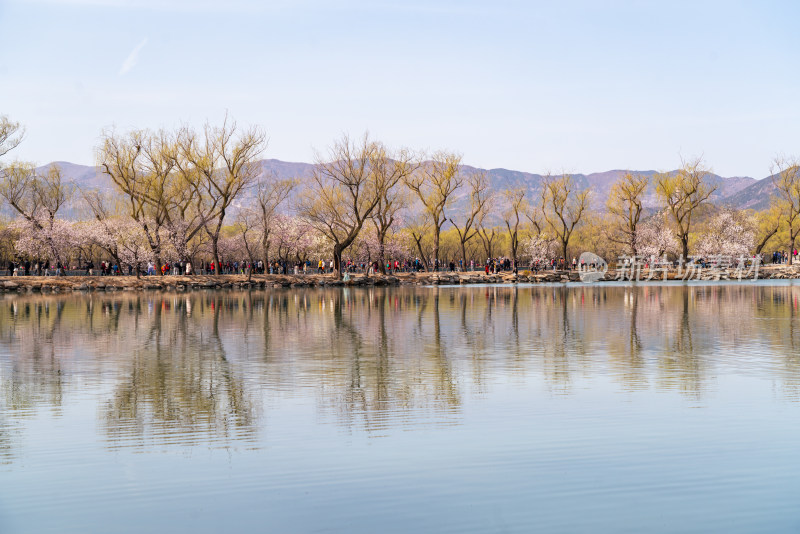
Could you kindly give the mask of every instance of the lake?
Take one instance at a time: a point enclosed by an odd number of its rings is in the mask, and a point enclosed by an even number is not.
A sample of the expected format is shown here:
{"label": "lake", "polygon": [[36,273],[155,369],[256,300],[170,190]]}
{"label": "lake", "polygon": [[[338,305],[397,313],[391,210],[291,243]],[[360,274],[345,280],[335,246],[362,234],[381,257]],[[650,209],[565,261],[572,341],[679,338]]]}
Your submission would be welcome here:
{"label": "lake", "polygon": [[0,296],[0,533],[435,532],[784,532],[800,530],[800,285],[790,282],[364,288],[174,293],[114,293]]}

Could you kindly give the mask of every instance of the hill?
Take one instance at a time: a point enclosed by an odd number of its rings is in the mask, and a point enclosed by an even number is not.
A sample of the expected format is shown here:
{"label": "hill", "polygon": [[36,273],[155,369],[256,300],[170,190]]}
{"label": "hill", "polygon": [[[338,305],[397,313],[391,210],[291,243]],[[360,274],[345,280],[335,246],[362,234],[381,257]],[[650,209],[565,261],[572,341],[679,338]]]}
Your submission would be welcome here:
{"label": "hill", "polygon": [[[724,177],[711,173],[708,177],[709,183],[718,187],[711,198],[712,202],[742,209],[763,209],[768,206],[770,197],[774,190],[771,177],[767,177],[759,180],[749,177]],[[544,175],[500,168],[484,169],[464,165],[464,173],[487,172],[492,188],[497,191],[521,187],[526,189],[532,199],[540,194]],[[630,171],[618,169],[587,174],[576,174],[572,175],[581,190],[589,189],[591,193],[591,207],[596,210],[603,209],[613,184],[628,172],[645,175],[652,178],[657,172],[652,170]],[[60,166],[65,179],[82,188],[106,190],[114,189],[108,177],[99,172],[99,168],[60,161],[51,163]],[[262,172],[272,174],[280,178],[295,178],[308,175],[313,165],[301,162],[288,162],[275,159],[266,159],[259,162]],[[646,194],[645,203],[648,208],[659,205],[652,184]],[[246,204],[250,198],[245,197],[240,204]],[[49,165],[39,167],[43,172]]]}

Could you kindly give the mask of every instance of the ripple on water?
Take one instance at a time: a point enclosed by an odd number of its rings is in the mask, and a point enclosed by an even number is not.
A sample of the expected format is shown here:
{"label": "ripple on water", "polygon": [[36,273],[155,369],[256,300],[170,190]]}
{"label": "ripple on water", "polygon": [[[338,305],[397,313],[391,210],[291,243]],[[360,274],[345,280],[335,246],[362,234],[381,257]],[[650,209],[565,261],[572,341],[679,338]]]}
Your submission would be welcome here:
{"label": "ripple on water", "polygon": [[797,528],[800,464],[795,457],[800,394],[800,331],[797,320],[800,285],[764,284],[575,285],[224,292],[0,297],[0,530],[13,532],[218,531],[224,530],[438,532],[532,531],[782,531]]}

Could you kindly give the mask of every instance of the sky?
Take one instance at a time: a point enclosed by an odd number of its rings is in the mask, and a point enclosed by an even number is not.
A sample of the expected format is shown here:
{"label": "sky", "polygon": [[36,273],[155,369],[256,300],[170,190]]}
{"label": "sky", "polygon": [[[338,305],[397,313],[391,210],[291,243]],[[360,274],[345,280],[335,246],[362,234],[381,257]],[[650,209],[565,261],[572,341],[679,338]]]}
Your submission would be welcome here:
{"label": "sky", "polygon": [[359,135],[366,131],[391,147],[458,151],[469,165],[527,171],[587,173],[615,169],[670,170],[684,158],[700,156],[720,175],[765,177],[776,155],[800,155],[800,39],[798,2],[620,1],[519,2],[342,0],[337,2],[304,0],[0,0],[0,113],[26,125],[26,141],[6,158],[91,164],[103,129],[153,129],[221,122],[226,112],[241,124],[263,126],[270,140],[263,157],[309,162],[344,133]]}

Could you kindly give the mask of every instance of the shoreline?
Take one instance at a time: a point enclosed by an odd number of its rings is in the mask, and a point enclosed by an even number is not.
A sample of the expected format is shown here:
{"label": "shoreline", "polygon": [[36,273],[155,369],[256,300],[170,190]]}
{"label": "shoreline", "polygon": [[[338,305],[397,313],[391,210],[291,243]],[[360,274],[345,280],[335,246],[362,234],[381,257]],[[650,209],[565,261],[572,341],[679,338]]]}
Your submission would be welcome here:
{"label": "shoreline", "polygon": [[[363,275],[359,274],[351,275],[348,281],[334,279],[331,274],[283,275],[253,275],[249,281],[247,275],[176,275],[135,277],[131,276],[0,276],[0,293],[53,293],[107,291],[176,291],[242,289],[322,288],[337,287],[371,287],[411,285],[458,285],[489,284],[498,285],[581,282],[580,273],[576,271],[548,271],[531,272],[524,271],[517,275],[508,272],[486,275],[483,271],[463,272],[430,272]],[[742,273],[741,282],[756,279],[772,280],[800,279],[800,265],[789,266],[780,264],[763,266],[759,269],[757,278],[752,272]],[[739,274],[736,270],[704,269],[697,271],[692,281],[740,281]],[[617,271],[610,270],[593,283],[618,281],[631,282],[629,278],[618,280]],[[649,281],[645,270],[637,281],[654,283],[663,282],[663,272],[656,273]],[[667,281],[683,280],[674,269],[667,272]]]}

